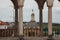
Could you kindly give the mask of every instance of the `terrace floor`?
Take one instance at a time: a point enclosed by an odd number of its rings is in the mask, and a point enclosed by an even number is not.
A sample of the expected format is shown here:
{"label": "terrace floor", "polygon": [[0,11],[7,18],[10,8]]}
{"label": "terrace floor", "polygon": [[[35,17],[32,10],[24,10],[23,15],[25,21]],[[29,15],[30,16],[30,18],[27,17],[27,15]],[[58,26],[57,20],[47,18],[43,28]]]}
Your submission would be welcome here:
{"label": "terrace floor", "polygon": [[[24,40],[47,40],[48,37],[24,37]],[[0,37],[0,40],[19,40],[19,38],[17,37]],[[60,40],[60,37],[53,37],[54,40]]]}

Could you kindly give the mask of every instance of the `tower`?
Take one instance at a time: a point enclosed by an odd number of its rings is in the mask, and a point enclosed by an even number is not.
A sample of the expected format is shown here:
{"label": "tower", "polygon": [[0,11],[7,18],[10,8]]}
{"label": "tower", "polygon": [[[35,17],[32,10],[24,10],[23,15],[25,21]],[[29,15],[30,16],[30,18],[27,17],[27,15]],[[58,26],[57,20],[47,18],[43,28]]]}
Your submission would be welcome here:
{"label": "tower", "polygon": [[35,22],[35,16],[32,8],[31,20],[31,22]]}

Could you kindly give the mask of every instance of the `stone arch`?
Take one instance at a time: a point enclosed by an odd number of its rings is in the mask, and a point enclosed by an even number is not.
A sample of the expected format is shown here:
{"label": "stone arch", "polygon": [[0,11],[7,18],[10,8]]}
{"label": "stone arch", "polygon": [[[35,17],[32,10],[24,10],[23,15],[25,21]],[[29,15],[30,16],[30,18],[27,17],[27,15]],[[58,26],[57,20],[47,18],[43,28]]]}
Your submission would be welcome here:
{"label": "stone arch", "polygon": [[[40,13],[39,14],[40,16],[39,17],[40,21],[39,19],[40,27],[40,35],[42,36],[43,35],[43,31],[42,22],[42,12],[44,5],[44,4],[46,0],[34,0],[37,2]],[[18,11],[18,6],[23,6],[18,4],[19,2],[18,1],[20,0],[10,0],[13,2],[15,10],[16,10],[15,13],[15,17],[16,15],[15,19],[15,23],[16,25],[15,25],[17,28],[18,24],[17,24],[18,22],[18,13],[17,15]]]}
{"label": "stone arch", "polygon": [[43,25],[42,20],[43,20],[42,17],[42,13],[44,5],[46,1],[47,0],[33,0],[37,3],[38,7],[39,11],[40,11],[39,15],[39,19],[40,31],[40,36],[43,36],[43,30],[42,23]]}
{"label": "stone arch", "polygon": [[[42,12],[44,5],[44,4],[46,0],[35,0],[37,3],[39,8],[40,14],[39,13],[40,17],[39,19],[41,20],[39,20],[40,22],[39,21],[40,25],[40,34],[42,37],[43,33],[42,22]],[[50,7],[52,5],[47,6]],[[50,8],[49,11],[51,11]],[[12,0],[14,1],[16,0]],[[22,6],[22,5],[21,4],[21,6]],[[17,7],[18,7],[18,6],[17,5]],[[50,13],[49,12],[49,14],[50,14]],[[60,1],[60,0],[59,0],[59,1]]]}
{"label": "stone arch", "polygon": [[44,5],[44,4],[46,0],[33,0],[37,3],[40,13],[39,14],[39,18],[40,30],[40,36],[43,36],[43,32],[42,21],[42,13]]}
{"label": "stone arch", "polygon": [[[42,12],[44,5],[44,4],[46,0],[34,0],[37,2],[40,13],[39,12],[39,17],[40,21],[39,19],[40,29],[40,35],[42,36],[43,35],[43,31],[42,22]],[[16,23],[15,27],[19,26],[18,25],[18,6],[23,6],[18,4],[19,2],[18,1],[20,0],[10,0],[13,2],[15,10],[15,25]]]}

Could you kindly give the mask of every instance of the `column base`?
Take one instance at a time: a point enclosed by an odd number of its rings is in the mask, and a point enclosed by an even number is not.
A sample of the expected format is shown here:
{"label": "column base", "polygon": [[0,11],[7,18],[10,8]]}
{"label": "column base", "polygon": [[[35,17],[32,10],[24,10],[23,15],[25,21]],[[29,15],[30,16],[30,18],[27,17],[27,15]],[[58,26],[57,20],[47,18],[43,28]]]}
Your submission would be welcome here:
{"label": "column base", "polygon": [[52,36],[53,35],[48,35],[48,39],[46,40],[54,40]]}
{"label": "column base", "polygon": [[19,38],[19,40],[24,40],[24,35],[20,35]]}

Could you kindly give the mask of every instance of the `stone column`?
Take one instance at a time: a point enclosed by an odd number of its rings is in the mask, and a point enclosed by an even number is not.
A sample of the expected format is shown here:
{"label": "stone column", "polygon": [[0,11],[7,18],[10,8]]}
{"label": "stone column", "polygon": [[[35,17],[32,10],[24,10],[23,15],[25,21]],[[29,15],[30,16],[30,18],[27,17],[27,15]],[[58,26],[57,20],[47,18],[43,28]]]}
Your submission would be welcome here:
{"label": "stone column", "polygon": [[48,35],[52,35],[52,7],[50,7],[52,6],[48,7]]}
{"label": "stone column", "polygon": [[43,21],[42,13],[44,4],[46,0],[35,0],[37,3],[39,8],[40,14],[39,15],[39,19],[40,31],[40,37],[44,36],[43,35],[43,25],[42,27],[43,23],[42,19]]}
{"label": "stone column", "polygon": [[18,29],[18,37],[19,35],[21,40],[23,37],[23,10],[24,0],[18,0],[18,7],[19,11],[17,12],[19,12],[18,19],[19,24]]}
{"label": "stone column", "polygon": [[43,9],[41,7],[40,11],[39,18],[40,30],[40,37],[44,36],[43,35],[43,14],[42,16]]}
{"label": "stone column", "polygon": [[18,20],[18,4],[17,0],[11,0],[14,5],[15,13],[15,23],[14,27],[15,31],[14,32],[14,36],[17,36],[18,35],[18,31],[17,33],[18,29],[17,31],[18,27],[18,23],[19,25]]}
{"label": "stone column", "polygon": [[18,17],[19,15],[18,20],[19,24],[18,31],[19,32],[18,35],[21,36],[23,35],[23,9],[22,11],[23,6],[21,4],[19,7],[19,13]]}
{"label": "stone column", "polygon": [[48,12],[48,35],[52,35],[52,11],[53,1],[55,0],[47,0]]}
{"label": "stone column", "polygon": [[13,29],[16,29],[14,33],[14,36],[18,36],[18,23],[19,25],[18,20],[18,8],[15,8],[15,28]]}

